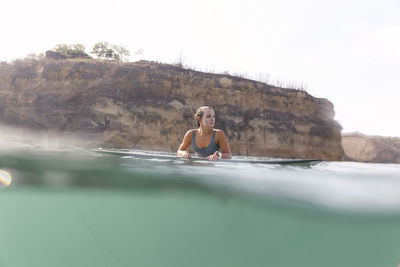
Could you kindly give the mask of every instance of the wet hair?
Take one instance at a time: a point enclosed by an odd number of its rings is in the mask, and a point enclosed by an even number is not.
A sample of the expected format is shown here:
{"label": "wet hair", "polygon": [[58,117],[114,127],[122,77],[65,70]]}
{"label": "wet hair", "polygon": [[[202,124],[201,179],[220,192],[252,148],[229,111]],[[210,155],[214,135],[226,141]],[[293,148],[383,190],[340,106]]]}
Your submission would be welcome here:
{"label": "wet hair", "polygon": [[198,109],[195,114],[195,118],[198,125],[199,127],[200,125],[200,121],[202,120],[204,113],[205,110],[208,109],[212,109],[213,111],[213,108],[209,106],[203,106],[199,108]]}

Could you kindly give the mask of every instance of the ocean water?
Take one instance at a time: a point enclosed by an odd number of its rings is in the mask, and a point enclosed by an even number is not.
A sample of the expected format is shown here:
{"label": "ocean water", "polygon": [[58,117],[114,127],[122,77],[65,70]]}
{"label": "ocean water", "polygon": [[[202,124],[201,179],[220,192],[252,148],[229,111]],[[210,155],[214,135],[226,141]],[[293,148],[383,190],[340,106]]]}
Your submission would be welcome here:
{"label": "ocean water", "polygon": [[347,266],[395,267],[400,263],[400,164],[372,164],[348,162],[327,162],[292,165],[191,161],[112,155],[82,149],[50,150],[19,147],[0,151],[0,267],[29,266],[231,266]]}

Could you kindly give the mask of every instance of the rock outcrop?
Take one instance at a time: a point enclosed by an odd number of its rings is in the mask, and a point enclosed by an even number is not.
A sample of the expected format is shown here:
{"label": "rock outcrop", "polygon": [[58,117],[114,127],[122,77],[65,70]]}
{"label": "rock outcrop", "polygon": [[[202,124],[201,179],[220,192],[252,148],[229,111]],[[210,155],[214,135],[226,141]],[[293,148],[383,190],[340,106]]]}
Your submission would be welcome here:
{"label": "rock outcrop", "polygon": [[360,133],[349,133],[347,134],[343,134],[342,139],[342,144],[345,154],[345,160],[364,162],[377,163],[400,163],[400,137],[392,137],[372,136],[364,135]]}
{"label": "rock outcrop", "polygon": [[3,63],[0,67],[0,123],[36,129],[47,129],[59,132],[94,133],[100,145],[116,147],[154,149],[168,151],[176,151],[186,131],[197,126],[194,119],[194,112],[199,106],[206,105],[213,106],[217,116],[216,127],[224,130],[234,155],[246,155],[309,158],[323,158],[327,160],[341,160],[343,155],[341,144],[341,127],[334,119],[334,106],[326,99],[315,98],[303,91],[279,88],[259,82],[227,75],[204,73],[170,65],[144,61],[132,63],[124,63],[90,60],[46,60],[21,62],[12,65]]}

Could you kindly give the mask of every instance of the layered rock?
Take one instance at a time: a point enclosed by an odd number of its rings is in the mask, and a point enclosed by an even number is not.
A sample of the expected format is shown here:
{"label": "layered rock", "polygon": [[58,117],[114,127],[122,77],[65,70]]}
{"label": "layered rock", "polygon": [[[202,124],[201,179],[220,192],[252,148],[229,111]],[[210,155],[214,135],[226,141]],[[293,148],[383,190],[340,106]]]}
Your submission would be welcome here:
{"label": "layered rock", "polygon": [[347,134],[343,134],[342,139],[342,144],[345,154],[345,159],[347,160],[363,162],[384,163],[400,163],[400,137],[392,137],[372,136],[364,135],[360,133],[349,133]]}
{"label": "layered rock", "polygon": [[119,147],[176,151],[186,131],[197,126],[194,119],[194,112],[199,106],[206,105],[213,106],[216,113],[216,127],[224,130],[234,155],[240,155],[310,158],[323,158],[329,160],[340,160],[344,154],[341,145],[341,127],[334,119],[334,109],[332,103],[325,99],[315,98],[303,91],[279,88],[259,82],[227,75],[204,73],[170,65],[144,61],[129,63],[106,62],[91,60],[72,60],[68,59],[21,62],[11,65],[3,63],[0,68],[0,123],[37,129],[48,129],[60,132],[94,133],[100,145]]}

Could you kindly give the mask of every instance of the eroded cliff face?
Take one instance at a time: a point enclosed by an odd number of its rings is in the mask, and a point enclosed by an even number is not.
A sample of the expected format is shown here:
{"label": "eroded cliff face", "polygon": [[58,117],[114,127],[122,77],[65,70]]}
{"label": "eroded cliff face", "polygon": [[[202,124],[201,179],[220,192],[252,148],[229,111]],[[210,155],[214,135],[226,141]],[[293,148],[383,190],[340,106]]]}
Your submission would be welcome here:
{"label": "eroded cliff face", "polygon": [[325,99],[315,98],[302,91],[274,87],[263,83],[227,75],[203,73],[170,65],[147,62],[124,63],[104,62],[92,60],[44,60],[40,61],[22,62],[12,65],[3,63],[0,67],[0,123],[37,129],[48,129],[60,132],[94,133],[100,145],[129,148],[155,149],[169,151],[176,151],[186,131],[197,126],[193,117],[196,109],[203,105],[213,106],[217,115],[216,128],[224,130],[234,155],[244,155],[309,158],[323,158],[327,160],[340,160],[344,154],[341,145],[341,127],[334,119],[334,111],[332,103]]}
{"label": "eroded cliff face", "polygon": [[391,137],[371,136],[365,135],[358,133],[350,133],[348,134],[343,134],[342,139],[342,144],[345,154],[345,159],[347,160],[363,162],[384,163],[400,163],[400,137]]}

